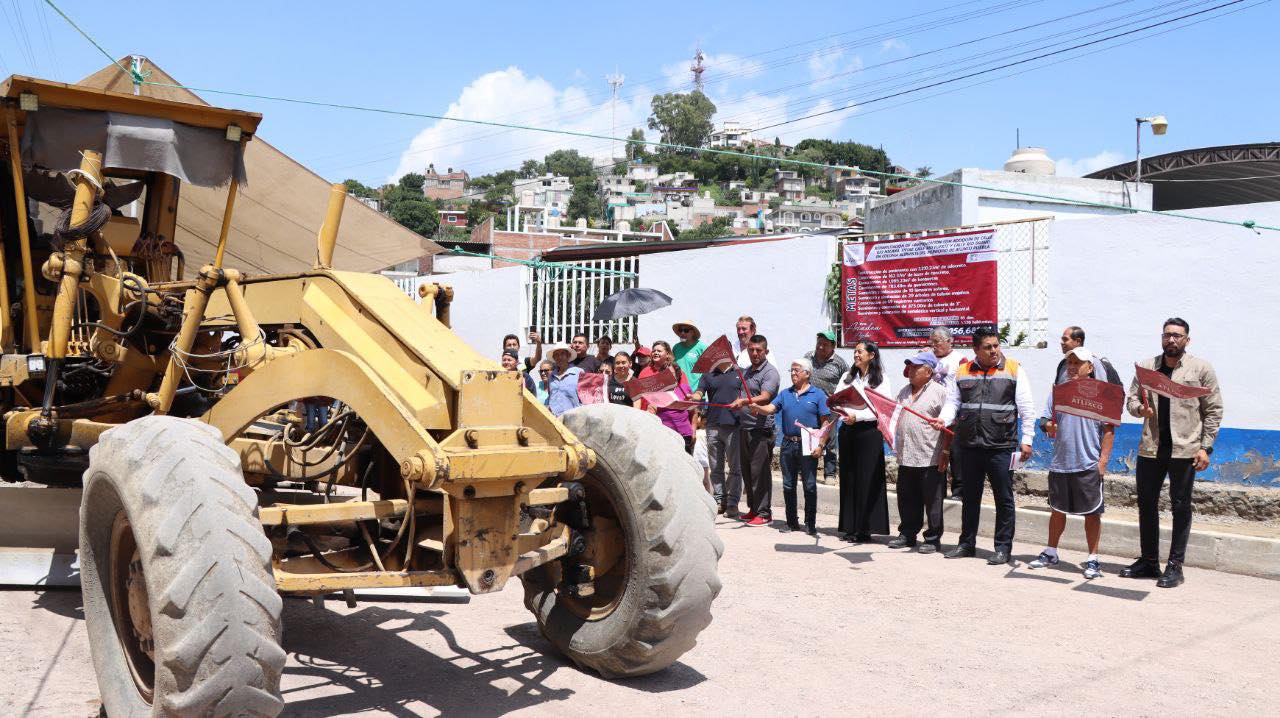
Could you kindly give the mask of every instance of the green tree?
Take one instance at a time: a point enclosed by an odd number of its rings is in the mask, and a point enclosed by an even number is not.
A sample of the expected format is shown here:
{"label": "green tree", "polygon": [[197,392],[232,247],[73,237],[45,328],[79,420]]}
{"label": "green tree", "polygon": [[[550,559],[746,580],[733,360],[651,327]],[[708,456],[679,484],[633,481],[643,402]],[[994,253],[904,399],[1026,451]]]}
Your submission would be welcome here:
{"label": "green tree", "polygon": [[418,194],[422,194],[425,176],[419,173],[410,172],[400,177],[398,184],[405,189],[416,190]]}
{"label": "green tree", "polygon": [[651,111],[647,125],[649,129],[660,131],[663,142],[694,147],[700,147],[706,144],[713,129],[712,118],[716,111],[715,105],[701,92],[696,90],[689,93],[667,93],[653,96],[651,103]]}
{"label": "green tree", "polygon": [[915,172],[915,176],[922,179],[930,177],[933,175],[933,171],[931,167],[926,165],[917,168]]}
{"label": "green tree", "polygon": [[580,218],[586,218],[589,222],[602,220],[604,215],[604,201],[600,196],[595,183],[590,177],[578,177],[573,180],[574,188],[566,209],[567,218],[571,221],[575,221]]}
{"label": "green tree", "polygon": [[883,149],[852,141],[836,141],[821,139],[806,139],[794,146],[797,153],[813,150],[822,163],[856,167],[880,172],[887,171],[891,163]]}
{"label": "green tree", "polygon": [[637,162],[646,162],[649,158],[650,154],[644,141],[646,138],[644,132],[641,128],[633,128],[628,137],[628,141],[625,150],[627,159]]}
{"label": "green tree", "polygon": [[389,211],[392,218],[403,226],[423,236],[430,237],[437,231],[439,224],[438,206],[436,202],[419,197],[415,199],[409,198],[402,199],[394,204]]}
{"label": "green tree", "polygon": [[576,150],[558,150],[547,155],[544,160],[545,170],[555,175],[573,178],[576,185],[576,178],[583,177],[595,177],[595,169],[590,158],[582,155]]}
{"label": "green tree", "polygon": [[348,193],[356,197],[369,198],[373,198],[378,196],[378,190],[367,186],[355,179],[346,179],[343,184],[346,186]]}
{"label": "green tree", "polygon": [[528,179],[541,176],[546,172],[546,168],[544,164],[534,159],[530,159],[523,162],[518,172],[519,178]]}
{"label": "green tree", "polygon": [[490,209],[485,203],[477,202],[473,202],[467,208],[466,218],[469,227],[475,227],[481,224],[489,217],[495,215],[495,212]]}
{"label": "green tree", "polygon": [[692,229],[682,231],[679,235],[680,240],[708,240],[733,235],[729,228],[732,223],[732,219],[728,217],[716,217],[710,221]]}

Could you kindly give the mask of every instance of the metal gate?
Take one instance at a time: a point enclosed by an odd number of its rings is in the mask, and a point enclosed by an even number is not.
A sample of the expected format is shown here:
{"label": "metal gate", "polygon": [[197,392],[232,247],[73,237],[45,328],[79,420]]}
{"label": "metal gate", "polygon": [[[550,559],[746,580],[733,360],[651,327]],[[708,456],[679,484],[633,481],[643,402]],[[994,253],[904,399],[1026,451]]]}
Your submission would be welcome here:
{"label": "metal gate", "polygon": [[532,268],[526,288],[526,305],[529,311],[526,331],[538,331],[544,342],[551,344],[567,344],[577,332],[585,333],[591,342],[606,334],[616,343],[633,343],[638,320],[634,316],[606,322],[591,322],[591,318],[603,298],[621,290],[638,286],[639,257],[631,256],[607,259],[576,262],[571,265],[545,265]]}

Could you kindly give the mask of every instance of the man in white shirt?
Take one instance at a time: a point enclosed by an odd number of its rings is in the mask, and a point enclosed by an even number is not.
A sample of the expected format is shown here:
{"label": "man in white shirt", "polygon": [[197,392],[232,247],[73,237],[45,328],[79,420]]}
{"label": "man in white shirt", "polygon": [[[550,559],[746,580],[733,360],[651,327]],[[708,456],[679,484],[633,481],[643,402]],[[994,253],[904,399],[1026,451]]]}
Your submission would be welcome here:
{"label": "man in white shirt", "polygon": [[939,429],[954,423],[955,441],[961,448],[959,460],[963,488],[962,509],[962,528],[957,547],[946,554],[947,558],[974,557],[984,484],[990,480],[996,501],[995,552],[987,561],[991,566],[1008,564],[1015,531],[1015,504],[1012,481],[1015,455],[1020,463],[1030,459],[1037,415],[1029,380],[1023,367],[1015,360],[1002,355],[999,334],[991,327],[982,327],[973,334],[975,360],[961,367],[954,380],[947,383],[947,400],[939,417],[929,422]]}
{"label": "man in white shirt", "polygon": [[[954,378],[964,360],[958,351],[953,349],[953,336],[947,327],[936,327],[930,335],[929,346],[934,355],[938,360],[937,370],[934,374],[933,381],[944,387]],[[951,498],[956,499],[962,499],[962,487],[956,458],[958,451],[950,459],[946,472],[950,474]]]}

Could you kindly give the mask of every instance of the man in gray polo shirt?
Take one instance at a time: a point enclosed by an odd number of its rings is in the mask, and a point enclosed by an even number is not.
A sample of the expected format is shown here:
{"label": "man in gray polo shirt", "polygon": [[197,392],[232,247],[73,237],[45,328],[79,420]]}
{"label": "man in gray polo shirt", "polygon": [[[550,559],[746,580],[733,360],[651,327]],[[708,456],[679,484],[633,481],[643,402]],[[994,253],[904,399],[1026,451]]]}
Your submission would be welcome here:
{"label": "man in gray polo shirt", "polygon": [[749,512],[744,518],[747,526],[763,526],[771,523],[772,472],[771,463],[775,437],[773,417],[754,414],[744,408],[749,402],[759,405],[769,404],[779,391],[780,379],[778,371],[768,360],[768,346],[766,337],[756,334],[749,339],[748,349],[751,365],[742,373],[751,398],[742,397],[733,402],[733,407],[739,410],[739,448],[740,466]]}
{"label": "man in gray polo shirt", "polygon": [[[810,379],[811,384],[820,389],[828,396],[834,394],[843,374],[849,370],[845,360],[836,353],[836,334],[830,330],[817,332],[815,349],[804,356],[811,361],[813,369]],[[826,445],[822,459],[824,476],[829,482],[833,482],[838,475],[837,452],[836,451],[839,427],[835,427]]]}

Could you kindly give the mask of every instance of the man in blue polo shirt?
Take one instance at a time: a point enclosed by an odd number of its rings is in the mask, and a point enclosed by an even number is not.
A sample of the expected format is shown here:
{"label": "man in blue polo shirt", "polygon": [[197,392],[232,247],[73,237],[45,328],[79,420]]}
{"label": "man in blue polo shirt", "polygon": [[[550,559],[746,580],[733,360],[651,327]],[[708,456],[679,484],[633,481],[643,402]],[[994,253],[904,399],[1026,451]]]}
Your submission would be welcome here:
{"label": "man in blue polo shirt", "polygon": [[820,429],[829,418],[826,392],[810,384],[812,365],[809,359],[801,358],[792,362],[790,369],[791,386],[784,389],[768,404],[748,406],[753,413],[771,415],[780,412],[783,436],[780,458],[787,524],[781,531],[799,530],[795,484],[797,475],[803,480],[805,504],[806,530],[809,535],[816,536],[816,511],[817,507],[816,480],[818,457],[822,455],[827,436],[813,443],[812,449],[807,454],[802,448],[804,443],[801,426],[816,430]]}

